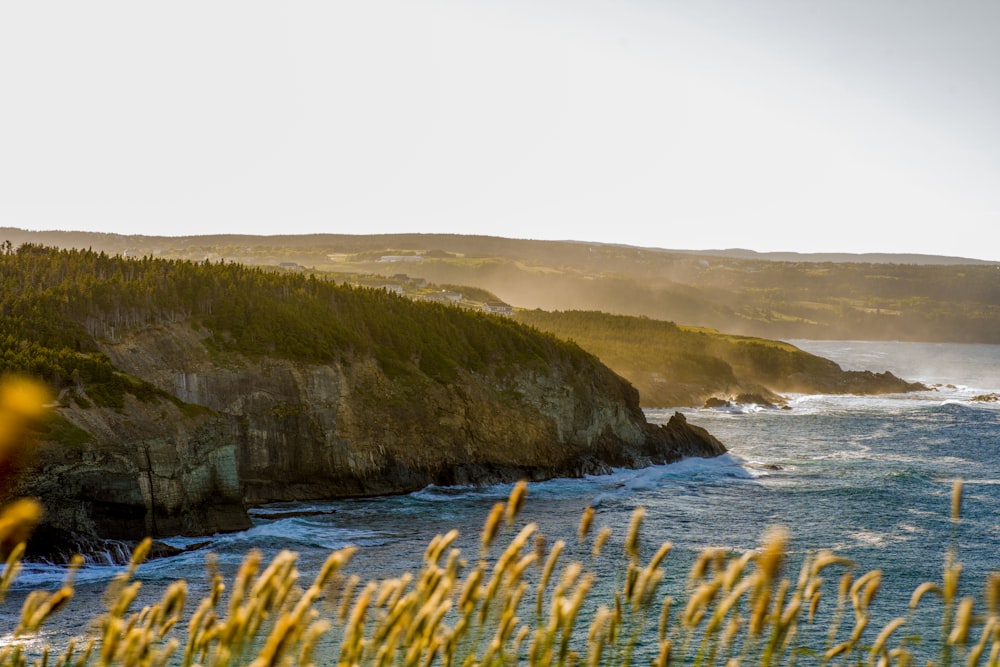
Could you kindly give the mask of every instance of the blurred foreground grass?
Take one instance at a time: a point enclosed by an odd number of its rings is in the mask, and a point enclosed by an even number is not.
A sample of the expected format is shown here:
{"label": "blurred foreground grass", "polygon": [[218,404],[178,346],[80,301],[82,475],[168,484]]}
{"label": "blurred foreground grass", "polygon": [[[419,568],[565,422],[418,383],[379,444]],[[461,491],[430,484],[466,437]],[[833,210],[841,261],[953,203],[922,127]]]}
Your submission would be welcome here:
{"label": "blurred foreground grass", "polygon": [[[475,665],[795,665],[915,665],[914,649],[934,647],[930,665],[996,665],[1000,659],[1000,573],[987,576],[981,598],[959,597],[960,564],[954,544],[946,555],[940,581],[922,583],[911,596],[909,613],[874,627],[873,605],[883,580],[879,569],[856,576],[854,563],[827,550],[808,555],[794,579],[786,575],[788,535],[780,528],[769,529],[758,549],[741,555],[719,550],[704,550],[691,566],[686,592],[677,599],[660,591],[671,544],[663,543],[647,561],[639,556],[644,510],[637,508],[625,533],[623,553],[604,553],[613,529],[593,529],[594,511],[588,508],[581,517],[576,537],[590,551],[590,564],[564,557],[567,545],[561,540],[549,546],[535,525],[517,522],[528,487],[516,484],[506,503],[497,503],[485,520],[478,554],[464,555],[454,546],[458,531],[436,536],[428,545],[419,569],[396,578],[368,581],[343,572],[356,549],[333,551],[313,581],[301,581],[296,554],[285,550],[266,563],[261,553],[249,551],[237,573],[228,582],[209,559],[210,593],[188,604],[188,586],[182,579],[169,585],[157,603],[133,609],[141,584],[135,573],[151,548],[148,540],[137,546],[130,565],[107,586],[104,609],[94,613],[89,634],[55,646],[23,643],[44,630],[44,623],[70,603],[79,559],[67,568],[65,584],[56,591],[36,591],[26,595],[16,627],[0,629],[8,644],[0,647],[0,665],[182,665],[186,666],[385,665],[464,667]],[[28,379],[9,378],[0,383],[0,485],[8,484],[30,453],[30,434],[45,412],[47,390]],[[26,539],[42,515],[34,500],[17,500],[0,509],[0,603],[17,574]],[[613,594],[597,593],[594,563],[601,557],[620,564]],[[907,631],[923,609],[939,616],[940,636],[921,640]],[[960,522],[961,482],[954,483],[951,520]]]}

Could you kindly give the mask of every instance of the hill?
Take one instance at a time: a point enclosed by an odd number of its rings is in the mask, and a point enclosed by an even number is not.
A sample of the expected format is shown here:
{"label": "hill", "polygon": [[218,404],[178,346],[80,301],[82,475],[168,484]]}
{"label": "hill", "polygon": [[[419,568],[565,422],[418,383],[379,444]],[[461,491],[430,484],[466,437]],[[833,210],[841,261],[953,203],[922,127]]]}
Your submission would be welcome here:
{"label": "hill", "polygon": [[843,393],[868,394],[905,392],[926,388],[917,383],[909,383],[886,372],[878,374],[867,371],[844,371],[834,362],[803,351],[787,343],[750,337],[728,335],[709,329],[682,326],[649,318],[580,311],[550,312],[534,310],[515,312],[516,320],[573,341],[594,354],[633,384],[639,391],[642,406],[651,407],[678,406],[702,406],[706,401],[780,404],[783,400],[779,393]]}
{"label": "hill", "polygon": [[67,247],[86,247],[133,256],[240,262],[338,276],[340,280],[355,281],[360,276],[377,276],[383,282],[399,275],[438,284],[464,285],[481,289],[516,307],[549,310],[588,310],[647,317],[738,334],[768,338],[856,339],[1000,343],[1000,266],[979,261],[907,255],[847,256],[764,254],[728,250],[697,252],[566,241],[536,241],[477,236],[416,234],[386,235],[354,235],[149,237],[69,232],[30,232],[3,228],[0,237],[15,242],[45,242]]}
{"label": "hill", "polygon": [[435,484],[462,484],[572,476],[725,451],[722,444],[678,415],[665,426],[647,424],[632,386],[578,346],[504,318],[431,303],[417,303],[385,291],[341,286],[317,277],[232,264],[112,256],[92,250],[60,250],[31,244],[0,250],[0,373],[26,373],[48,382],[59,400],[38,456],[19,485],[2,488],[5,496],[37,496],[43,500],[49,525],[40,535],[55,545],[100,537],[137,539],[146,535],[201,534],[248,527],[245,506],[268,501],[400,493]]}

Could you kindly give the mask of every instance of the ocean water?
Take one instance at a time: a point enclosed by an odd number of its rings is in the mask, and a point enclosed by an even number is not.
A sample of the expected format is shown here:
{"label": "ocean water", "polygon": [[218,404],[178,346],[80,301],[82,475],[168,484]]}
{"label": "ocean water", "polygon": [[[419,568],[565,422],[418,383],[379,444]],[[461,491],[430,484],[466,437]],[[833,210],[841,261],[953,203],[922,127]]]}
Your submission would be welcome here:
{"label": "ocean water", "polygon": [[[794,561],[820,549],[832,549],[856,562],[858,574],[877,568],[885,574],[874,606],[876,627],[905,612],[911,593],[923,581],[939,581],[946,552],[955,547],[963,564],[962,593],[980,595],[985,576],[1000,566],[1000,403],[973,401],[973,397],[1000,391],[1000,346],[798,340],[792,343],[838,362],[846,369],[888,370],[904,378],[934,385],[930,391],[877,397],[791,395],[789,410],[745,406],[724,410],[680,408],[690,422],[705,427],[728,446],[730,453],[715,459],[689,459],[673,464],[580,479],[562,479],[530,484],[522,521],[536,521],[549,544],[565,539],[569,556],[590,559],[574,538],[579,516],[588,505],[596,508],[595,527],[610,526],[614,531],[604,558],[597,562],[597,598],[620,585],[621,546],[633,510],[646,508],[641,547],[647,556],[663,541],[673,542],[663,589],[682,596],[687,574],[696,554],[709,546],[740,552],[756,548],[769,526],[782,525],[789,531],[791,559],[788,574],[795,578]],[[242,533],[215,536],[204,546],[180,556],[147,563],[140,570],[145,596],[156,599],[170,580],[187,578],[195,595],[205,590],[206,554],[215,553],[224,572],[232,572],[248,549],[260,549],[268,556],[286,548],[298,551],[303,580],[311,578],[330,551],[350,544],[360,547],[351,568],[366,579],[397,576],[418,566],[428,540],[455,527],[462,533],[457,544],[470,559],[476,558],[482,523],[493,504],[506,498],[512,485],[427,489],[409,495],[330,502],[277,504],[254,510],[255,527]],[[90,613],[100,606],[100,593],[118,568],[88,566],[79,574],[77,608]],[[47,630],[46,640],[58,643],[83,631],[89,613],[63,612]],[[58,585],[64,573],[57,568],[30,565],[18,579],[19,591]],[[962,520],[950,521],[952,483],[964,479]],[[0,616],[0,636],[16,611],[8,600]],[[650,421],[665,421],[675,410],[647,410]],[[199,542],[177,538],[169,542],[181,547]]]}

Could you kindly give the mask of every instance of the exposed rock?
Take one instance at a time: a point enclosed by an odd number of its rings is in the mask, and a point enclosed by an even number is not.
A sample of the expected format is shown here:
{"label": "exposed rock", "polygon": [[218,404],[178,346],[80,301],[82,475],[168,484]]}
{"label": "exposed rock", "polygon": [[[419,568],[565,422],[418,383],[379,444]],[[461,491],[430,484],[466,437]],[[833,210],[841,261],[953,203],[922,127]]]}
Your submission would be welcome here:
{"label": "exposed rock", "polygon": [[[108,546],[99,540],[135,541],[146,536],[201,535],[250,527],[245,510],[238,473],[237,450],[238,426],[236,418],[203,410],[190,412],[165,399],[142,403],[129,395],[124,410],[69,407],[57,409],[62,417],[91,436],[86,442],[71,444],[41,441],[32,467],[4,492],[5,497],[33,496],[42,502],[45,512],[43,527],[31,545],[32,553],[49,552],[52,559],[62,552],[102,553]],[[62,542],[65,548],[54,548]]]}
{"label": "exposed rock", "polygon": [[769,408],[775,408],[780,404],[784,404],[784,399],[775,395],[770,393],[767,397],[760,393],[753,392],[738,394],[734,399],[736,403],[747,405],[756,405]]}
{"label": "exposed rock", "polygon": [[786,386],[781,387],[783,391],[810,393],[852,394],[865,395],[912,392],[930,390],[927,386],[918,382],[910,382],[902,379],[887,371],[876,373],[869,371],[844,371],[840,374],[825,376],[801,376],[795,373],[787,378]]}
{"label": "exposed rock", "polygon": [[975,402],[985,402],[989,403],[1000,402],[1000,394],[996,393],[989,393],[975,396],[969,399],[970,401]]}
{"label": "exposed rock", "polygon": [[715,456],[726,450],[718,440],[677,414],[663,427],[646,423],[635,388],[595,360],[584,367],[553,363],[545,370],[518,370],[487,374],[459,371],[458,380],[447,385],[429,380],[416,384],[391,381],[372,358],[355,358],[341,364],[311,365],[273,358],[251,358],[209,350],[201,333],[184,323],[139,331],[104,349],[118,368],[150,382],[188,404],[186,408],[165,399],[144,403],[130,397],[124,410],[61,408],[62,416],[94,437],[76,448],[46,442],[34,471],[16,491],[43,499],[49,525],[88,538],[140,539],[145,536],[194,535],[242,529],[251,525],[244,507],[271,501],[319,499],[401,493],[431,485],[478,484],[608,472],[611,466],[634,467],[692,456]]}

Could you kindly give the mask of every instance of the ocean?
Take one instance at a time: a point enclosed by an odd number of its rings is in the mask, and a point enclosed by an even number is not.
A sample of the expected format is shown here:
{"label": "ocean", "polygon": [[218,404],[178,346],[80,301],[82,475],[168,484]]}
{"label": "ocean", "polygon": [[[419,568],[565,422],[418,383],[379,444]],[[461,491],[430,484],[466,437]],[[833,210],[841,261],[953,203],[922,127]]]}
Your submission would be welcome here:
{"label": "ocean", "polygon": [[[874,606],[873,628],[906,613],[911,593],[923,581],[940,581],[945,555],[954,548],[963,566],[961,593],[980,596],[985,577],[1000,566],[1000,403],[972,399],[1000,391],[1000,346],[879,342],[794,340],[792,344],[840,363],[845,369],[883,370],[930,385],[930,391],[884,396],[792,395],[787,410],[744,405],[728,409],[679,408],[691,422],[706,428],[726,445],[730,453],[715,459],[688,459],[674,464],[577,479],[562,479],[530,484],[521,522],[536,521],[549,546],[561,538],[568,543],[567,555],[587,561],[590,552],[575,545],[578,520],[586,506],[595,508],[594,526],[614,529],[605,555],[597,564],[596,598],[621,584],[622,545],[633,510],[646,508],[640,547],[647,558],[665,540],[675,545],[666,562],[664,589],[683,597],[688,571],[698,552],[709,547],[739,553],[756,548],[771,525],[788,529],[790,561],[786,575],[797,576],[795,561],[825,548],[855,561],[857,574],[878,568],[884,575]],[[350,567],[366,579],[392,577],[418,568],[428,540],[455,527],[461,534],[456,544],[471,559],[477,557],[481,527],[492,505],[507,498],[511,484],[486,487],[430,488],[402,496],[322,502],[276,504],[253,510],[255,527],[242,533],[217,535],[189,553],[144,564],[140,569],[144,595],[154,600],[173,579],[187,578],[194,596],[206,590],[206,554],[216,554],[223,573],[232,573],[248,549],[259,549],[268,557],[288,548],[298,552],[303,581],[312,577],[331,550],[354,544],[360,548]],[[56,615],[43,638],[58,645],[85,629],[84,620],[99,606],[101,592],[119,568],[88,566],[78,576],[77,610]],[[64,574],[58,567],[26,566],[0,616],[1,624],[10,624],[19,591],[59,585]],[[961,521],[951,521],[951,490],[955,479],[965,480]],[[650,421],[666,421],[676,409],[647,409]],[[176,538],[167,541],[177,546],[192,546],[203,540]],[[922,631],[932,636],[941,615],[937,612]]]}

